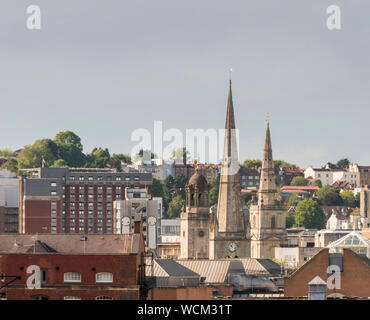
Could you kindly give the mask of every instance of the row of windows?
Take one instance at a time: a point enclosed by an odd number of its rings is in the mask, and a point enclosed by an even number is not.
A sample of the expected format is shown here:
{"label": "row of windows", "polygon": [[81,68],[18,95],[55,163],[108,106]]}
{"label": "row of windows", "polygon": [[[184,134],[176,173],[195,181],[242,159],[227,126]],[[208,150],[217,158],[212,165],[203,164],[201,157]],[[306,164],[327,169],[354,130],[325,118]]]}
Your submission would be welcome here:
{"label": "row of windows", "polygon": [[[94,177],[92,176],[87,177],[87,180],[85,176],[70,176],[69,179],[73,181],[75,180],[84,181],[86,180],[91,181],[97,180],[98,181],[103,181],[103,177],[99,176],[98,177],[94,179]],[[129,181],[131,180],[131,177],[126,176],[123,180],[121,176],[116,176],[113,180],[120,181],[122,180]],[[139,176],[135,176],[133,180],[137,181],[141,180]],[[112,177],[110,176],[109,176],[105,179],[112,182]]]}
{"label": "row of windows", "polygon": [[[66,296],[65,295],[64,300],[82,300],[81,297],[75,296]],[[94,299],[96,300],[113,300],[113,298],[109,296],[99,296]]]}
{"label": "row of windows", "polygon": [[[81,283],[82,281],[82,276],[80,272],[66,272],[68,273],[64,273],[64,282],[67,283]],[[95,279],[97,284],[98,283],[113,283],[113,274],[108,272],[99,272],[101,273],[97,273]]]}
{"label": "row of windows", "polygon": [[[74,226],[70,226],[70,232],[73,232],[78,231],[82,233],[86,232],[85,231],[85,227],[79,227],[78,230]],[[102,231],[103,233],[103,227],[99,226],[97,228],[97,232],[101,233]],[[111,226],[107,226],[107,233],[110,233],[112,231],[112,227]],[[93,232],[93,227],[88,227],[88,232]],[[62,227],[62,232],[66,232],[66,228],[64,227]],[[56,228],[54,227],[53,226],[54,230],[52,231],[56,231]]]}

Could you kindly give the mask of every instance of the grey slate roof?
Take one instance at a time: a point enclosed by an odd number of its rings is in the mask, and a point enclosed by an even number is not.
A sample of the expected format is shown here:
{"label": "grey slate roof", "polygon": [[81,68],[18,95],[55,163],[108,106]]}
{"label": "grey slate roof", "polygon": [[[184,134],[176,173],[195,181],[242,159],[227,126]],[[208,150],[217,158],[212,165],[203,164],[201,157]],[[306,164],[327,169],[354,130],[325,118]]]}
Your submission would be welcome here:
{"label": "grey slate roof", "polygon": [[199,274],[196,273],[187,268],[171,259],[156,259],[155,262],[166,272],[168,276],[189,277],[199,277]]}
{"label": "grey slate roof", "polygon": [[[140,234],[134,233],[129,234],[86,234],[40,234],[36,235],[28,234],[0,234],[0,253],[30,253],[34,252],[33,247],[36,242],[36,248],[39,253],[53,253],[53,250],[60,254],[137,254],[139,250],[140,238]],[[86,241],[81,241],[82,236],[86,238]]]}

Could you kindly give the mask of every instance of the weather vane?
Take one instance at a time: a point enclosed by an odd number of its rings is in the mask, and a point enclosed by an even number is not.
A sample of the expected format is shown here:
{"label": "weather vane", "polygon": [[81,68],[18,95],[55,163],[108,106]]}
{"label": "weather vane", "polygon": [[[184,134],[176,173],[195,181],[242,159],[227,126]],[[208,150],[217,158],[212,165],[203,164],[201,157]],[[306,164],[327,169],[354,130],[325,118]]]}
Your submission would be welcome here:
{"label": "weather vane", "polygon": [[265,120],[269,125],[269,121],[271,117],[270,113],[267,113],[266,116],[266,120]]}

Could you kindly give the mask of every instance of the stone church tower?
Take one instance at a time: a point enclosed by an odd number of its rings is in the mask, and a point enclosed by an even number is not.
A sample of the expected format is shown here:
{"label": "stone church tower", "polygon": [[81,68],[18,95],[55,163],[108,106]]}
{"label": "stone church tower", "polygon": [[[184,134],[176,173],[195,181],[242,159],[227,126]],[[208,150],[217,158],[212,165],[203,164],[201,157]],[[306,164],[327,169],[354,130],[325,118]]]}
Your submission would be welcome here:
{"label": "stone church tower", "polygon": [[239,167],[234,114],[232,95],[231,80],[230,82],[225,129],[224,150],[221,171],[217,212],[211,216],[209,247],[209,259],[242,258],[250,257],[250,243],[248,235],[248,222],[243,213],[243,209],[241,201],[241,193]]}
{"label": "stone church tower", "polygon": [[186,206],[181,214],[181,230],[180,245],[181,249],[180,256],[181,259],[208,259],[209,255],[209,249],[208,245],[209,233],[210,211],[209,200],[209,186],[204,176],[199,173],[201,172],[197,169],[193,176],[189,180],[188,184],[186,186]]}
{"label": "stone church tower", "polygon": [[258,202],[253,203],[250,208],[251,238],[251,258],[275,258],[274,248],[286,242],[286,209],[279,200],[276,185],[272,153],[272,149],[269,124],[267,124],[264,150],[258,195]]}

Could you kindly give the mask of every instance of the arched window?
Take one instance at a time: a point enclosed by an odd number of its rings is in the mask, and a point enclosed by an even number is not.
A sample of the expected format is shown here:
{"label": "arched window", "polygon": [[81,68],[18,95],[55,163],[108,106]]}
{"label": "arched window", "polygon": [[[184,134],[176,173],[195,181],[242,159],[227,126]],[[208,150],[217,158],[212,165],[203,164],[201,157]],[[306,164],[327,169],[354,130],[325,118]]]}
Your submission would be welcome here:
{"label": "arched window", "polygon": [[276,227],[276,223],[275,216],[274,216],[272,217],[271,218],[271,229],[274,229]]}
{"label": "arched window", "polygon": [[73,282],[80,283],[81,281],[81,273],[77,272],[66,272],[68,273],[64,273],[64,282]]}
{"label": "arched window", "polygon": [[96,283],[113,283],[113,274],[108,272],[101,272],[96,274]]}
{"label": "arched window", "polygon": [[113,300],[113,298],[109,296],[99,296],[94,300]]}

